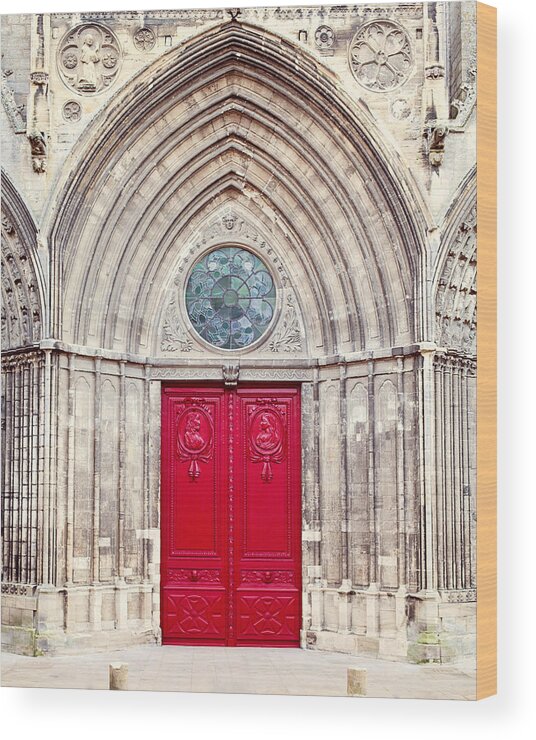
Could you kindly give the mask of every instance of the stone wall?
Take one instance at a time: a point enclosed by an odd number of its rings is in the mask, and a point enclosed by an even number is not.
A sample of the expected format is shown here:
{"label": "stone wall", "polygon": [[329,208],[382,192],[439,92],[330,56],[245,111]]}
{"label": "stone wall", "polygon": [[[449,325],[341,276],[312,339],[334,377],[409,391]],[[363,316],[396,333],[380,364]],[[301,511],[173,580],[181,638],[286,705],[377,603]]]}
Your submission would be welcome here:
{"label": "stone wall", "polygon": [[[303,494],[303,646],[420,661],[470,658],[474,649],[475,555],[475,389],[476,273],[474,57],[474,4],[425,3],[264,9],[178,11],[7,16],[3,18],[2,142],[4,157],[2,212],[4,396],[3,541],[3,640],[8,649],[34,653],[160,640],[159,563],[160,398],[162,382],[219,381],[238,371],[240,382],[294,382],[302,386]],[[277,293],[276,316],[262,342],[232,356],[203,342],[190,326],[183,295],[192,263],[214,246],[239,244],[259,255],[273,275]],[[378,75],[363,71],[365,41],[382,45],[390,34],[398,50],[398,77],[392,79],[375,56]],[[13,55],[14,37],[24,43],[25,54]]]}

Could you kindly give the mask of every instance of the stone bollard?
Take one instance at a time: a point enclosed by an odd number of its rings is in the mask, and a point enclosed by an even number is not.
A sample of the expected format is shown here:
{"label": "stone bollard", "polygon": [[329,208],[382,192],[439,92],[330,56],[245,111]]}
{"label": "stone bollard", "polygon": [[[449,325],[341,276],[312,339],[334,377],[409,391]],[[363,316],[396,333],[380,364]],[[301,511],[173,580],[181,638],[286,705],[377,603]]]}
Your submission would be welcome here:
{"label": "stone bollard", "polygon": [[367,692],[367,673],[366,669],[347,668],[347,696],[366,696]]}
{"label": "stone bollard", "polygon": [[128,686],[128,664],[124,663],[111,663],[109,666],[109,690],[127,690]]}

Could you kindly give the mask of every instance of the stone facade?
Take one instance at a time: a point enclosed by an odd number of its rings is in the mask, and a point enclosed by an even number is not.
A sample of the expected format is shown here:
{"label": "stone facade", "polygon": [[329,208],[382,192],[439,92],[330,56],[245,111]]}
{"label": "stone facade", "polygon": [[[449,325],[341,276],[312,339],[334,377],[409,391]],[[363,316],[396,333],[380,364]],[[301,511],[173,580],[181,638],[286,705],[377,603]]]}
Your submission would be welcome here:
{"label": "stone facade", "polygon": [[[31,654],[160,640],[159,563],[160,394],[165,381],[291,381],[302,385],[303,533],[303,647],[418,661],[446,661],[475,656],[476,200],[475,3],[430,3],[223,10],[65,13],[2,17],[2,169],[3,527],[2,637],[5,649]],[[276,315],[263,340],[238,354],[208,346],[191,328],[182,296],[191,265],[211,247],[238,243],[262,257],[278,284]],[[396,44],[396,57],[386,65],[389,43]]]}

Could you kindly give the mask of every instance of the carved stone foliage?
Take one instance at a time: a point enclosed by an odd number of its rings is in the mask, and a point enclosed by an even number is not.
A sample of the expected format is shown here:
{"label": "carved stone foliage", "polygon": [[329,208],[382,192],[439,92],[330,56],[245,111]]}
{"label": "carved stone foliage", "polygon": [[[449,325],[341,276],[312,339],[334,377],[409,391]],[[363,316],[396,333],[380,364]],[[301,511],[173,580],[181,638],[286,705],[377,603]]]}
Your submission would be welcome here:
{"label": "carved stone foliage", "polygon": [[176,569],[167,569],[166,576],[167,581],[175,583],[194,583],[198,582],[215,583],[221,583],[221,574],[219,570],[213,569],[193,569],[180,568]]}
{"label": "carved stone foliage", "polygon": [[222,366],[222,375],[225,387],[237,387],[240,369],[239,363],[230,363]]}
{"label": "carved stone foliage", "polygon": [[118,40],[111,30],[99,24],[91,23],[87,23],[77,26],[67,33],[60,44],[57,59],[58,70],[63,81],[72,90],[81,95],[92,95],[100,93],[109,87],[117,77],[121,62],[121,50]]}
{"label": "carved stone foliage", "polygon": [[244,570],[240,572],[240,577],[241,583],[260,584],[294,584],[295,580],[293,571]]}
{"label": "carved stone foliage", "polygon": [[155,46],[156,42],[156,37],[152,29],[146,27],[142,27],[135,32],[133,36],[134,45],[138,50],[143,51],[149,51]]}
{"label": "carved stone foliage", "polygon": [[465,58],[462,63],[462,71],[463,77],[458,87],[451,90],[451,109],[450,114],[457,127],[464,127],[467,123],[470,116],[475,107],[477,95],[477,34],[476,11],[472,6],[466,6],[462,15],[462,20],[461,24],[465,50]]}
{"label": "carved stone foliage", "polygon": [[6,112],[9,121],[15,133],[24,133],[26,130],[25,109],[25,105],[17,105],[13,91],[9,85],[8,78],[12,75],[12,70],[2,70],[2,82],[1,91],[2,103]]}
{"label": "carved stone foliage", "polygon": [[275,334],[273,339],[270,343],[270,348],[272,352],[298,352],[302,350],[301,327],[292,294],[288,294],[287,299],[287,303],[281,323],[281,327]]}
{"label": "carved stone foliage", "polygon": [[27,248],[22,241],[8,215],[2,215],[2,240],[1,271],[2,301],[1,324],[2,350],[29,345],[41,339],[42,320],[37,279],[32,266],[30,255]]}
{"label": "carved stone foliage", "polygon": [[436,342],[443,347],[457,349],[472,355],[476,354],[476,309],[477,299],[476,276],[476,207],[461,224],[451,245],[440,276],[436,296]]}
{"label": "carved stone foliage", "polygon": [[356,33],[350,47],[350,66],[355,78],[359,84],[369,90],[378,92],[394,90],[407,80],[412,67],[413,61],[411,46],[408,34],[402,26],[391,20],[382,19],[364,23]]}
{"label": "carved stone foliage", "polygon": [[186,331],[182,327],[175,298],[169,304],[166,310],[162,331],[161,348],[164,351],[169,351],[174,352],[178,350],[188,352],[192,349],[193,343]]}

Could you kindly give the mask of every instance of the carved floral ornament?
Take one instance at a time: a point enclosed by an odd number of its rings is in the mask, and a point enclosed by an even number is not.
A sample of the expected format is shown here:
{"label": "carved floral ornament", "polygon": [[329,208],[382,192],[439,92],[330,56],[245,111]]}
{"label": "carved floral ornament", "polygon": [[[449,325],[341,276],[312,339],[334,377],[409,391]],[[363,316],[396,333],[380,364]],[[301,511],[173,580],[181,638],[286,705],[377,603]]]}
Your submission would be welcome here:
{"label": "carved floral ornament", "polygon": [[117,77],[121,61],[121,51],[119,43],[115,35],[109,28],[93,23],[86,23],[75,27],[66,34],[59,45],[57,60],[58,70],[63,81],[71,90],[81,95],[94,95],[100,93],[109,87]]}
{"label": "carved floral ornament", "polygon": [[323,49],[328,49],[332,47],[334,43],[335,39],[335,34],[332,28],[326,25],[322,25],[317,28],[315,32],[315,43],[318,48]]}
{"label": "carved floral ornament", "polygon": [[401,25],[393,21],[384,19],[379,19],[364,23],[356,33],[350,46],[349,55],[350,66],[354,76],[358,83],[368,90],[379,92],[394,90],[406,82],[413,64],[413,59],[410,41],[407,33]]}

